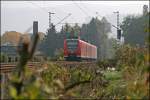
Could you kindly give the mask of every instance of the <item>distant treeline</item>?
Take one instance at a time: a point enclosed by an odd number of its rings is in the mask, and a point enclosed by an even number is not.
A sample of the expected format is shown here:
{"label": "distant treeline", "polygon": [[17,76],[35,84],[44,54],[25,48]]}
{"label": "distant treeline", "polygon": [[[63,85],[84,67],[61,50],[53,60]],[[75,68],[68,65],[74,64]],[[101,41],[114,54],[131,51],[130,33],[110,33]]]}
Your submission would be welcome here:
{"label": "distant treeline", "polygon": [[150,36],[149,38],[150,27],[149,25],[150,19],[149,21],[150,15],[150,13],[145,13],[147,14],[137,16],[131,15],[128,16],[124,18],[124,21],[122,23],[121,28],[123,31],[123,35],[125,40],[125,44],[129,44],[128,43],[132,45],[133,46],[135,46],[137,43],[139,46],[143,46],[148,39],[149,41]]}
{"label": "distant treeline", "polygon": [[[51,29],[48,29],[45,39],[39,44],[38,48],[46,55],[50,57],[54,57],[59,51],[59,49],[63,48],[63,44],[65,37],[66,39],[69,33],[71,37],[72,36],[76,37],[79,35],[81,39],[97,46],[98,48],[98,58],[101,59],[105,59],[112,58],[115,52],[115,48],[114,48],[117,44],[117,43],[116,39],[110,38],[108,38],[108,33],[112,32],[111,31],[111,25],[104,16],[100,21],[98,18],[92,18],[90,22],[86,24],[82,24],[81,28],[78,24],[76,24],[73,26],[70,25],[66,23],[62,28],[60,32],[56,32],[55,26],[53,24]],[[129,44],[134,45],[139,44],[139,46],[143,46],[144,45],[149,32],[150,27],[149,26],[149,13],[145,15],[135,16],[133,16],[131,15],[124,18],[124,20],[121,25],[122,34],[124,38],[125,44]]]}
{"label": "distant treeline", "polygon": [[57,49],[63,48],[63,43],[65,38],[68,38],[68,34],[72,37],[77,38],[75,37],[80,36],[81,39],[97,46],[98,48],[98,58],[109,58],[113,55],[112,50],[113,49],[112,45],[115,40],[113,39],[109,39],[108,37],[108,33],[111,32],[111,27],[110,23],[105,19],[107,18],[103,18],[100,20],[97,18],[92,18],[90,22],[88,24],[84,24],[80,27],[78,24],[76,24],[73,26],[72,26],[67,23],[63,26],[60,32],[56,32],[55,26],[53,24],[51,29],[48,29],[47,35],[46,36],[42,43],[39,45],[39,49],[44,52],[47,56],[54,57],[57,52],[60,51]]}

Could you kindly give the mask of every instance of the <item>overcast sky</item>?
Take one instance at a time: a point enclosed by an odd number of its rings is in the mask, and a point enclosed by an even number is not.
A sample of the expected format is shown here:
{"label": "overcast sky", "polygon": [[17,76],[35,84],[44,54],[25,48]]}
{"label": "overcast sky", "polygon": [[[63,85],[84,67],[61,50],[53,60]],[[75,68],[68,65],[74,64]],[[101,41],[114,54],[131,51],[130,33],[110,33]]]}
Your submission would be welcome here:
{"label": "overcast sky", "polygon": [[[71,16],[70,16],[65,20],[61,23],[69,22],[67,23],[79,23],[80,25],[83,23],[88,23],[91,18],[97,16],[100,20],[104,15],[108,20],[109,22],[115,25],[116,25],[116,15],[112,12],[117,11],[121,12],[120,13],[120,22],[122,21],[124,17],[131,14],[138,15],[142,14],[144,4],[149,5],[149,1],[1,1],[1,34],[2,34],[6,31],[17,31],[23,33],[30,27],[32,26],[33,21],[35,21],[35,20],[39,22],[39,31],[43,32],[45,33],[48,27],[49,20],[48,19],[48,12],[53,12],[56,14],[52,15],[52,21],[55,25],[57,23],[71,12]],[[58,24],[60,25],[56,26],[57,30],[59,30],[62,24]],[[98,14],[95,13],[98,12]],[[114,30],[113,27],[112,30]]]}

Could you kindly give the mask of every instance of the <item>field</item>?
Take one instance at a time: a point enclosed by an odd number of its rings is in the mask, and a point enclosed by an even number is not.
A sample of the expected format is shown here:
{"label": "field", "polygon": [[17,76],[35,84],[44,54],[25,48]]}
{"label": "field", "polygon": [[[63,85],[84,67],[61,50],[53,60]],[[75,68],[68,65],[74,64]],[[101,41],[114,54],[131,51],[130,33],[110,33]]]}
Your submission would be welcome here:
{"label": "field", "polygon": [[[84,62],[70,62],[56,61],[58,62],[50,61],[44,62],[42,66],[40,68],[43,70],[39,71],[32,71],[27,68],[26,69],[24,74],[24,78],[22,80],[23,84],[21,86],[22,88],[20,92],[18,91],[19,89],[13,84],[19,84],[20,82],[16,75],[13,72],[13,76],[12,74],[8,75],[8,78],[7,85],[9,84],[11,85],[5,87],[9,89],[6,92],[10,93],[5,97],[9,98],[20,99],[26,98],[31,99],[41,98],[62,99],[71,99],[75,98],[77,99],[85,98],[92,99],[94,98],[103,99],[148,99],[149,97],[149,87],[148,89],[149,83],[149,74],[148,70],[149,70],[148,62],[147,49],[136,48],[133,48],[127,45],[122,47],[117,50],[119,51],[120,49],[120,54],[118,51],[118,55],[115,59],[119,58],[118,60],[106,60],[95,62],[88,63]],[[121,59],[122,56],[126,56],[122,58]],[[110,65],[114,65],[115,66],[110,66]]]}
{"label": "field", "polygon": [[[150,32],[149,19],[150,13],[148,9],[148,2],[141,4],[137,2],[127,3],[125,5],[121,2],[114,2],[111,9],[108,9],[108,5],[111,8],[111,3],[101,1],[101,2],[94,1],[92,5],[85,1],[66,1],[67,6],[66,10],[60,8],[64,2],[59,1],[58,9],[66,11],[66,13],[57,11],[57,9],[53,8],[53,3],[49,1],[35,2],[37,1],[25,2],[19,3],[19,1],[12,1],[15,3],[3,2],[2,5],[8,5],[9,10],[4,10],[5,6],[2,6],[4,16],[2,16],[4,22],[3,26],[5,33],[1,37],[2,44],[0,46],[1,51],[0,56],[0,79],[1,99],[10,99],[17,100],[21,99],[25,100],[52,99],[63,99],[67,100],[78,99],[89,99],[110,100],[114,99],[133,100],[150,100],[150,61],[149,53],[150,45]],[[25,29],[32,23],[33,17],[38,21],[33,21],[33,25],[25,31]],[[30,7],[27,3],[27,2],[35,6],[40,9]],[[88,7],[93,12],[87,16],[86,10],[89,14]],[[47,12],[45,14],[39,11],[41,9]],[[70,61],[71,60],[76,60],[73,58],[79,58],[78,61]],[[50,12],[56,10],[56,14]],[[79,39],[85,41],[80,43]],[[73,6],[68,2],[73,2]],[[84,18],[82,12],[86,15]],[[24,5],[29,7],[23,8]],[[54,19],[59,16],[58,20]],[[48,6],[44,6],[44,4],[48,4]],[[90,5],[86,7],[82,5]],[[45,30],[41,30],[42,26]],[[118,8],[118,11],[113,11]],[[14,5],[13,9],[10,7]],[[104,8],[98,8],[104,6]],[[16,12],[20,10],[20,13]],[[36,9],[38,13],[35,13]],[[77,11],[81,9],[81,12]],[[55,14],[52,17],[51,14]],[[86,20],[83,23],[82,20]],[[49,22],[49,28],[47,25]],[[81,57],[82,61],[79,61]]]}

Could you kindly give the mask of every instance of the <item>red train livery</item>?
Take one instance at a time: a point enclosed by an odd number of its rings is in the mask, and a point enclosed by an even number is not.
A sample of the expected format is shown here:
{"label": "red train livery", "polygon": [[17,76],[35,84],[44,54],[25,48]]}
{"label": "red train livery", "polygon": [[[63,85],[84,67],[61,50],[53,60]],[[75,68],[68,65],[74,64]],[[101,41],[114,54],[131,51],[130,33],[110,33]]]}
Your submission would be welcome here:
{"label": "red train livery", "polygon": [[66,60],[71,61],[75,61],[90,60],[96,60],[97,58],[97,47],[91,44],[79,39],[65,39],[64,42],[64,56]]}

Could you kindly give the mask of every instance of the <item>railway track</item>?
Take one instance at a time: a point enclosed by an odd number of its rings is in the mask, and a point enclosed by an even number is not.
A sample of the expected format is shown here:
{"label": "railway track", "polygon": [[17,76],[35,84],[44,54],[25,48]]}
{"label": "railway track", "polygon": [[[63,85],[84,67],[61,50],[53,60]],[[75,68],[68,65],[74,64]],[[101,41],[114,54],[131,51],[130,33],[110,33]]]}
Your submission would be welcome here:
{"label": "railway track", "polygon": [[[68,68],[76,67],[80,67],[85,66],[83,67],[95,66],[96,64],[96,62],[86,62],[88,61],[83,62],[71,61],[53,61],[52,63],[58,66],[63,67],[70,67]],[[0,63],[0,69],[1,73],[9,73],[16,69],[16,67],[17,63]],[[32,70],[39,69],[39,71],[41,67],[39,66],[42,66],[43,67],[41,63],[39,62],[29,62],[27,65],[28,68]]]}
{"label": "railway track", "polygon": [[72,67],[85,66],[91,66],[94,65],[92,66],[96,65],[96,62],[92,61],[88,62],[90,61],[79,62],[75,61],[57,61],[53,62],[53,63],[60,66],[68,67]]}
{"label": "railway track", "polygon": [[[17,63],[0,63],[0,69],[1,73],[9,73],[16,69],[16,67]],[[37,67],[41,65],[40,62],[30,62],[26,65],[30,68],[29,69],[33,70],[37,68]]]}

